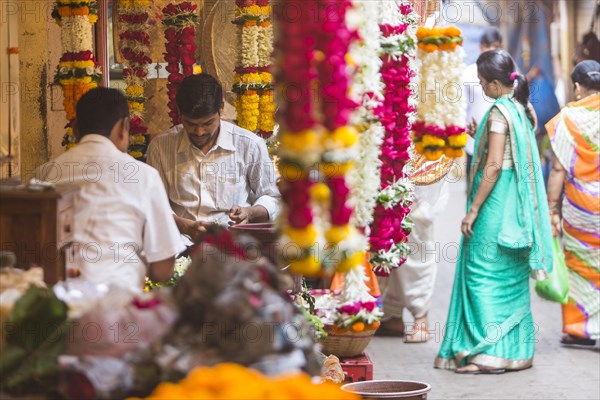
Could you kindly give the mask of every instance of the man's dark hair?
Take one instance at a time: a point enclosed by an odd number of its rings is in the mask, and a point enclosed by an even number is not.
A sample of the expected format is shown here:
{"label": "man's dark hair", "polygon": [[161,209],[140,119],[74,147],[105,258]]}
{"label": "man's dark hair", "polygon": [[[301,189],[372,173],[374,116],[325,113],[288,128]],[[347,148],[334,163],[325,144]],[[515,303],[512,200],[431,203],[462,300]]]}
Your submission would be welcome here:
{"label": "man's dark hair", "polygon": [[480,45],[490,46],[495,43],[502,45],[503,38],[500,30],[496,27],[486,27],[480,39]]}
{"label": "man's dark hair", "polygon": [[176,96],[176,101],[180,114],[187,117],[195,119],[207,117],[218,113],[223,103],[223,91],[222,86],[218,80],[209,74],[202,73],[202,74],[188,76],[182,80],[178,88]]}
{"label": "man's dark hair", "polygon": [[76,126],[79,136],[82,137],[88,134],[98,134],[109,137],[113,128],[118,121],[129,116],[129,109],[127,100],[120,90],[109,88],[99,87],[90,90],[83,95],[79,100],[76,106]]}

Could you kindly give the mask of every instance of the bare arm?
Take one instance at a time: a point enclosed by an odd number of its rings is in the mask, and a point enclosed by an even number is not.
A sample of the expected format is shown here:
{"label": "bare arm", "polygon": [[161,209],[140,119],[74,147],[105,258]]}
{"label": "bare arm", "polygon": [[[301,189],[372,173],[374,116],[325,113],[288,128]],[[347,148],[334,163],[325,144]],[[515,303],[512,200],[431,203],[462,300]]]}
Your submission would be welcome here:
{"label": "bare arm", "polygon": [[553,156],[552,167],[548,182],[547,194],[548,198],[548,205],[550,210],[552,227],[554,237],[560,230],[560,216],[561,198],[564,182],[566,175],[566,171],[562,165],[558,160],[556,156]]}
{"label": "bare arm", "polygon": [[172,276],[174,271],[174,267],[175,257],[173,256],[166,259],[159,261],[150,263],[149,268],[149,277],[152,281],[163,282],[169,280]]}
{"label": "bare arm", "polygon": [[478,215],[479,210],[493,189],[500,175],[503,158],[506,139],[506,135],[492,132],[489,135],[487,159],[484,168],[482,179],[472,203],[471,207],[467,215],[462,221],[461,230],[464,235],[470,238],[473,233],[472,227]]}

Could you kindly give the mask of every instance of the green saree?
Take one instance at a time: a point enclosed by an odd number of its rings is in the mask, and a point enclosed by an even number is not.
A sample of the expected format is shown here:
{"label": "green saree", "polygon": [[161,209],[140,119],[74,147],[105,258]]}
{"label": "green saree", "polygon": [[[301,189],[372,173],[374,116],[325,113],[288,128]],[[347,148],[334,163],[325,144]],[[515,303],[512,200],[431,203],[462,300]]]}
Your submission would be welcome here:
{"label": "green saree", "polygon": [[[435,368],[453,369],[472,363],[492,369],[520,370],[532,366],[537,329],[533,321],[530,306],[529,277],[543,280],[552,267],[552,237],[544,184],[533,130],[521,105],[511,98],[501,97],[494,104],[508,122],[512,160],[511,167],[503,169],[493,189],[481,207],[473,228],[473,234],[470,239],[463,236],[457,263],[453,291],[442,344],[434,363]],[[472,172],[483,166],[487,145],[489,110],[477,131],[475,146],[476,155],[472,163]],[[483,167],[473,174],[467,208],[469,209],[485,173]]]}

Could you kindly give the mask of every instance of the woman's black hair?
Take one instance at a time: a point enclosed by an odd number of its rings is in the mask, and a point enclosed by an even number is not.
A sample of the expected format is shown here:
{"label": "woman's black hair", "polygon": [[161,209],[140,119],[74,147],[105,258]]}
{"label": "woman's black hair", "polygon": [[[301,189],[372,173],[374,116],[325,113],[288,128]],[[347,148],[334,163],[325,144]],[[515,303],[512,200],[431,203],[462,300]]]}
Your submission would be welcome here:
{"label": "woman's black hair", "polygon": [[480,39],[480,45],[490,46],[496,43],[499,45],[502,45],[503,39],[502,35],[500,31],[497,27],[487,27],[484,31]]}
{"label": "woman's black hair", "polygon": [[593,90],[600,91],[600,63],[594,60],[584,60],[576,65],[571,74],[571,79],[574,84],[578,83],[585,88],[589,90]]}
{"label": "woman's black hair", "polygon": [[509,87],[515,85],[514,94],[515,99],[523,105],[525,109],[527,117],[533,125],[535,121],[530,111],[528,106],[530,91],[526,77],[517,71],[516,64],[510,55],[504,50],[497,49],[484,52],[480,55],[477,61],[478,73],[488,82],[495,80],[499,81],[503,85]]}

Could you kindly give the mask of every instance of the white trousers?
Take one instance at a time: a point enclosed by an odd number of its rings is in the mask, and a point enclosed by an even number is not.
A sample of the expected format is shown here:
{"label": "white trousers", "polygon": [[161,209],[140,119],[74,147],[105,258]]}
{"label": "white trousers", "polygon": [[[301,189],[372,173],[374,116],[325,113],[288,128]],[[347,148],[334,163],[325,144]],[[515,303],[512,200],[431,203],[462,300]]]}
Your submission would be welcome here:
{"label": "white trousers", "polygon": [[435,244],[433,234],[433,226],[435,215],[447,205],[448,193],[446,181],[442,179],[441,181],[429,186],[415,186],[415,198],[410,215],[414,223],[413,229],[408,239],[411,251],[405,264],[393,270],[387,279],[388,281],[383,294],[384,319],[392,317],[402,318],[403,310],[408,309],[415,319],[423,317],[429,312],[437,271],[437,257],[439,257],[439,247]]}

